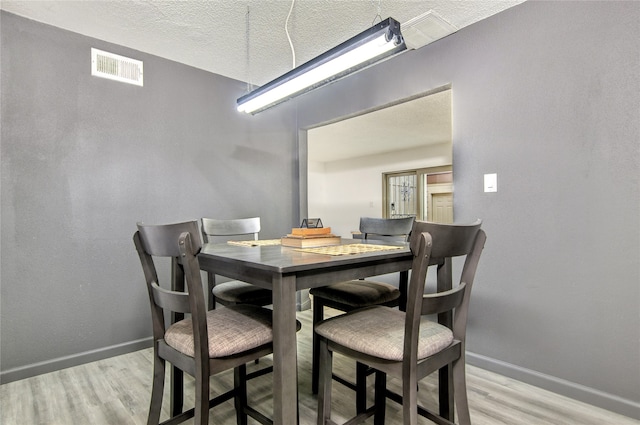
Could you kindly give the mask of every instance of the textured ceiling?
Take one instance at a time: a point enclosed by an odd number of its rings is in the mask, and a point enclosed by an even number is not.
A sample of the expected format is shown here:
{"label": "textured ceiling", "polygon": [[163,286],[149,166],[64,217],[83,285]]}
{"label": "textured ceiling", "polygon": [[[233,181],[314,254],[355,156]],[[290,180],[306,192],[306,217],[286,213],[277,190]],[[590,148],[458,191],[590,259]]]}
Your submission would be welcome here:
{"label": "textured ceiling", "polygon": [[[18,15],[88,36],[159,56],[259,86],[294,68],[293,54],[296,67],[366,29],[379,20],[392,17],[402,23],[431,10],[459,29],[523,2],[524,0],[221,0],[198,1],[124,0],[24,1],[0,0],[0,8]],[[450,91],[446,96],[434,96],[333,124],[325,129],[316,129],[314,138],[323,147],[316,152],[324,156],[314,159],[328,161],[360,156],[363,152],[374,153],[410,148],[422,143],[441,143],[445,135],[451,132]],[[288,26],[293,52],[284,28],[290,11]]]}
{"label": "textured ceiling", "polygon": [[183,63],[228,77],[261,85],[293,68],[293,57],[285,29],[287,14],[291,11],[288,27],[296,58],[296,67],[371,26],[379,12],[383,19],[390,16],[402,23],[432,9],[457,28],[462,28],[517,4],[524,0],[443,0],[435,1],[413,0],[233,0],[187,1],[131,0],[21,1],[1,0],[0,7],[9,12],[55,26]]}

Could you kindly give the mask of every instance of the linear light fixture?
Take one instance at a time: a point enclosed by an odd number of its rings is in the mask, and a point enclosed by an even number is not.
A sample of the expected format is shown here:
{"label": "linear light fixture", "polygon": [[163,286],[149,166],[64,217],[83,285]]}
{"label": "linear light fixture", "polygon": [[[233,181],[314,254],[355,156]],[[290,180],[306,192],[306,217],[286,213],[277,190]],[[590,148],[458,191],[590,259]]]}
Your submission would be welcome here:
{"label": "linear light fixture", "polygon": [[237,101],[237,111],[254,114],[301,94],[337,80],[406,49],[405,43],[400,30],[400,23],[392,18],[388,18],[326,52],[266,84],[241,97]]}

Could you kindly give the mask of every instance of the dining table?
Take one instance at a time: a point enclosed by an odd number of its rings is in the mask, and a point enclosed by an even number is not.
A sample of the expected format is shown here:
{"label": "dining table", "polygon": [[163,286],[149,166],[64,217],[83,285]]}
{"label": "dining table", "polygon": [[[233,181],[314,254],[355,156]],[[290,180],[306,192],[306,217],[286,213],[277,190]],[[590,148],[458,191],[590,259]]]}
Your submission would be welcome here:
{"label": "dining table", "polygon": [[[272,290],[273,297],[273,420],[275,424],[299,424],[297,397],[296,291],[334,284],[343,281],[363,278],[401,271],[401,289],[405,295],[412,255],[408,243],[368,240],[342,239],[340,245],[343,249],[350,248],[348,253],[336,254],[336,248],[326,247],[319,249],[286,247],[279,244],[262,244],[210,243],[204,244],[198,256],[201,269],[229,278],[239,280]],[[362,248],[355,251],[356,245]]]}

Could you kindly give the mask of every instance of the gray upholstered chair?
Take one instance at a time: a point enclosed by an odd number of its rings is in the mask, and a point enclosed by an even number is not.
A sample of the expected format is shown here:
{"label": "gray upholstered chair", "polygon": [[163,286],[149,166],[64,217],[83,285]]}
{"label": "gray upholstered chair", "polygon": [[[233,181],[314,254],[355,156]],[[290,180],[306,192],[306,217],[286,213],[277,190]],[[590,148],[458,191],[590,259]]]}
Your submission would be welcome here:
{"label": "gray upholstered chair", "polygon": [[[318,424],[331,423],[332,356],[335,351],[376,369],[374,406],[360,413],[352,425],[375,414],[374,424],[384,424],[386,397],[402,404],[404,425],[416,425],[418,413],[437,423],[452,423],[417,405],[417,384],[419,380],[446,366],[452,365],[454,397],[460,424],[471,424],[467,401],[465,371],[465,343],[467,314],[471,291],[478,263],[486,238],[480,220],[470,225],[440,224],[416,221],[413,226],[410,241],[411,249],[414,256],[406,312],[381,306],[368,307],[326,320],[316,325],[315,330],[320,340],[320,389],[318,399]],[[440,265],[455,257],[464,257],[464,264],[458,285],[448,291],[424,294],[428,265]],[[427,316],[441,313],[453,311],[453,323],[451,328],[430,320]],[[387,374],[402,381],[402,395],[394,394],[386,389]]]}
{"label": "gray upholstered chair", "polygon": [[[263,306],[272,304],[272,295],[271,291],[245,282],[234,280],[216,284],[215,278],[215,274],[208,272],[208,301],[210,309],[214,309],[216,302],[226,306],[240,304],[249,304]],[[214,238],[219,237],[229,238],[238,236],[258,240],[258,234],[261,229],[260,217],[254,217],[252,218],[220,220],[220,219],[202,218],[202,233],[204,242],[214,242]]]}
{"label": "gray upholstered chair", "polygon": [[[195,425],[208,424],[209,409],[231,398],[235,400],[238,424],[247,424],[247,414],[264,424],[271,423],[268,419],[247,405],[247,384],[246,363],[272,353],[272,312],[268,309],[251,305],[232,306],[210,311],[206,308],[197,253],[202,249],[197,221],[166,225],[152,225],[138,224],[138,229],[133,238],[143,269],[151,307],[154,347],[154,372],[148,421],[149,425],[159,424],[165,378],[165,362],[169,362],[175,367],[195,377],[195,408],[179,413],[164,423],[178,423],[195,416]],[[186,280],[187,292],[178,292],[161,287],[154,262],[159,257],[168,257],[178,262]],[[210,376],[234,368],[234,388],[210,400]],[[165,323],[165,311],[191,314],[189,318],[172,323]]]}
{"label": "gray upholstered chair", "polygon": [[[310,289],[310,293],[313,297],[313,325],[323,320],[325,306],[347,312],[360,308],[372,305],[398,306],[401,294],[398,288],[387,283],[370,280],[352,280],[328,286]],[[361,217],[359,228],[362,238],[387,241],[407,241],[414,221],[414,217],[392,219]],[[318,390],[318,366],[319,344],[318,337],[314,334],[313,338],[312,371],[312,391],[315,395]],[[354,385],[336,376],[340,382],[356,390]],[[358,386],[364,385],[362,371],[358,375]]]}

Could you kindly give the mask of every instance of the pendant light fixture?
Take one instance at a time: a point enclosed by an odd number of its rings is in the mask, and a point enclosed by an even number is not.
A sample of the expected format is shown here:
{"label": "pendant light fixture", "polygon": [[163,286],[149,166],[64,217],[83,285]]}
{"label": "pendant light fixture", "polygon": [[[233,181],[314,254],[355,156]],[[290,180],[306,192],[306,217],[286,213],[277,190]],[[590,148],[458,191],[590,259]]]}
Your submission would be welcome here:
{"label": "pendant light fixture", "polygon": [[241,97],[237,101],[237,111],[254,114],[301,94],[337,80],[349,74],[359,71],[372,64],[407,49],[400,30],[400,23],[392,18],[388,18],[315,58]]}

